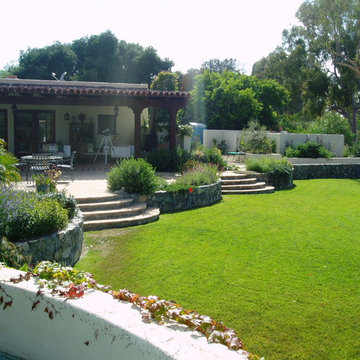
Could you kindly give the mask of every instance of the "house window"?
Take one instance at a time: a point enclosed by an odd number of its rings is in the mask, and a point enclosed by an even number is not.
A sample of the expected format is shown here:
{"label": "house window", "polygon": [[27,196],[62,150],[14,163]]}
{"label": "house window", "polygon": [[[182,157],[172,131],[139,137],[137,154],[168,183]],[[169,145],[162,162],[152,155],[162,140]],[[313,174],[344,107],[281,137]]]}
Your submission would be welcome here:
{"label": "house window", "polygon": [[107,129],[109,129],[109,134],[114,135],[116,134],[116,123],[114,115],[98,115],[98,134],[102,134],[106,132]]}
{"label": "house window", "polygon": [[5,110],[0,110],[0,139],[2,139],[8,142],[8,137],[7,120],[7,111]]}

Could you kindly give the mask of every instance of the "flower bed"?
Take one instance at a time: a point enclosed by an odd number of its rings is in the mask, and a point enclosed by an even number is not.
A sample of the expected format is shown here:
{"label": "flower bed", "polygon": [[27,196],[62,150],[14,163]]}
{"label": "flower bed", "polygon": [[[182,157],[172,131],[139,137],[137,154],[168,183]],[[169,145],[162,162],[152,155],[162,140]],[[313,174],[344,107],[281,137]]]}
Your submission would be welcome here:
{"label": "flower bed", "polygon": [[190,187],[186,190],[174,191],[175,192],[157,191],[151,194],[145,196],[143,195],[131,194],[129,195],[137,201],[145,201],[149,207],[155,207],[159,208],[161,213],[168,213],[187,210],[200,207],[208,206],[218,202],[222,199],[221,190],[221,180],[213,184],[196,187]]}
{"label": "flower bed", "polygon": [[44,260],[61,262],[62,263],[73,266],[78,260],[81,254],[83,239],[83,217],[80,211],[71,221],[66,228],[58,232],[35,239],[28,240],[23,242],[15,243],[20,252],[26,257],[31,257],[31,263],[37,264],[36,263]]}

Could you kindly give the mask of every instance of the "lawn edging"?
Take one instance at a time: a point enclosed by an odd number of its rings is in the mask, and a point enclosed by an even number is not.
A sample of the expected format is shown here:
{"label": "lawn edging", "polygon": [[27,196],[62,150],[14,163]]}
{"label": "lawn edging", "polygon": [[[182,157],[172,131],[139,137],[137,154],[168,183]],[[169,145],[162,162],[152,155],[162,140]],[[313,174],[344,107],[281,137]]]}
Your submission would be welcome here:
{"label": "lawn edging", "polygon": [[71,220],[66,228],[58,232],[37,238],[15,243],[21,254],[31,258],[31,263],[35,264],[40,261],[57,261],[73,267],[79,259],[81,254],[83,241],[83,216],[80,210]]}
{"label": "lawn edging", "polygon": [[148,207],[158,207],[161,213],[169,213],[188,210],[193,208],[197,208],[211,205],[218,202],[222,199],[221,190],[221,179],[215,183],[209,185],[205,185],[197,187],[189,187],[189,190],[172,192],[162,191],[157,191],[149,195],[129,194],[135,201],[145,201]]}

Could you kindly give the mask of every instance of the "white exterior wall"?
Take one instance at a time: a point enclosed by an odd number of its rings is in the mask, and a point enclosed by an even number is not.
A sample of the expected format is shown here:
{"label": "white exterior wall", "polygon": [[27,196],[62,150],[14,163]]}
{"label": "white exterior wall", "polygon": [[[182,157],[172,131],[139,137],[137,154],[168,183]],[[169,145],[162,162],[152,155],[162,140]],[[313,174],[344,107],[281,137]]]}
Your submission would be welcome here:
{"label": "white exterior wall", "polygon": [[[248,360],[248,353],[240,350],[236,351],[230,350],[224,345],[209,343],[204,335],[189,329],[174,322],[162,325],[155,323],[145,323],[142,319],[143,312],[136,307],[129,303],[116,300],[109,294],[93,290],[86,293],[84,297],[74,300],[61,298],[44,293],[37,295],[38,288],[32,279],[15,284],[9,282],[10,278],[17,278],[21,272],[13,269],[0,268],[0,295],[3,299],[0,309],[0,350],[25,359],[48,360],[97,360],[102,359],[111,360],[172,359],[183,360],[196,359],[219,360]],[[4,305],[11,302],[9,306]]]}
{"label": "white exterior wall", "polygon": [[[269,133],[267,135],[269,139],[273,139],[276,144],[276,153],[284,154],[287,146],[292,145],[296,146],[296,145],[307,142],[317,142],[322,144],[334,153],[336,157],[342,157],[344,152],[344,136],[341,134],[308,134],[286,133]],[[214,147],[213,139],[216,139],[218,145],[222,140],[226,140],[227,151],[234,151],[238,148],[241,138],[241,131],[233,130],[204,130],[204,141],[203,143],[205,147]]]}
{"label": "white exterior wall", "polygon": [[209,148],[214,146],[214,139],[216,139],[216,144],[222,143],[220,142],[224,140],[225,140],[227,148],[226,151],[234,151],[238,148],[241,138],[241,133],[243,132],[236,130],[209,130],[205,129],[203,135],[203,142],[204,146]]}

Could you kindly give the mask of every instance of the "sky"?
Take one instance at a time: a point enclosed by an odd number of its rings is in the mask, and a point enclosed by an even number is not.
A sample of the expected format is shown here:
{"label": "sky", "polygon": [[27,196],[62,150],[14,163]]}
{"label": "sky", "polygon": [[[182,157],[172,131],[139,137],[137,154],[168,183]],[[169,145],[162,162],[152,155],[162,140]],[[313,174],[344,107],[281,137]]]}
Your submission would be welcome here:
{"label": "sky", "polygon": [[39,0],[14,0],[1,2],[0,39],[0,69],[13,62],[17,63],[21,50],[25,51],[29,48],[40,48],[51,45],[55,42],[68,43],[85,36],[97,35],[108,30],[112,31],[119,40],[124,40],[129,43],[137,43],[144,47],[152,46],[161,58],[168,58],[174,62],[173,71],[180,71],[184,73],[191,68],[199,69],[202,63],[213,58],[222,60],[232,58],[238,61],[240,69],[250,74],[253,63],[266,56],[281,44],[283,30],[297,24],[296,13],[303,0],[102,0],[63,0],[59,1]]}

